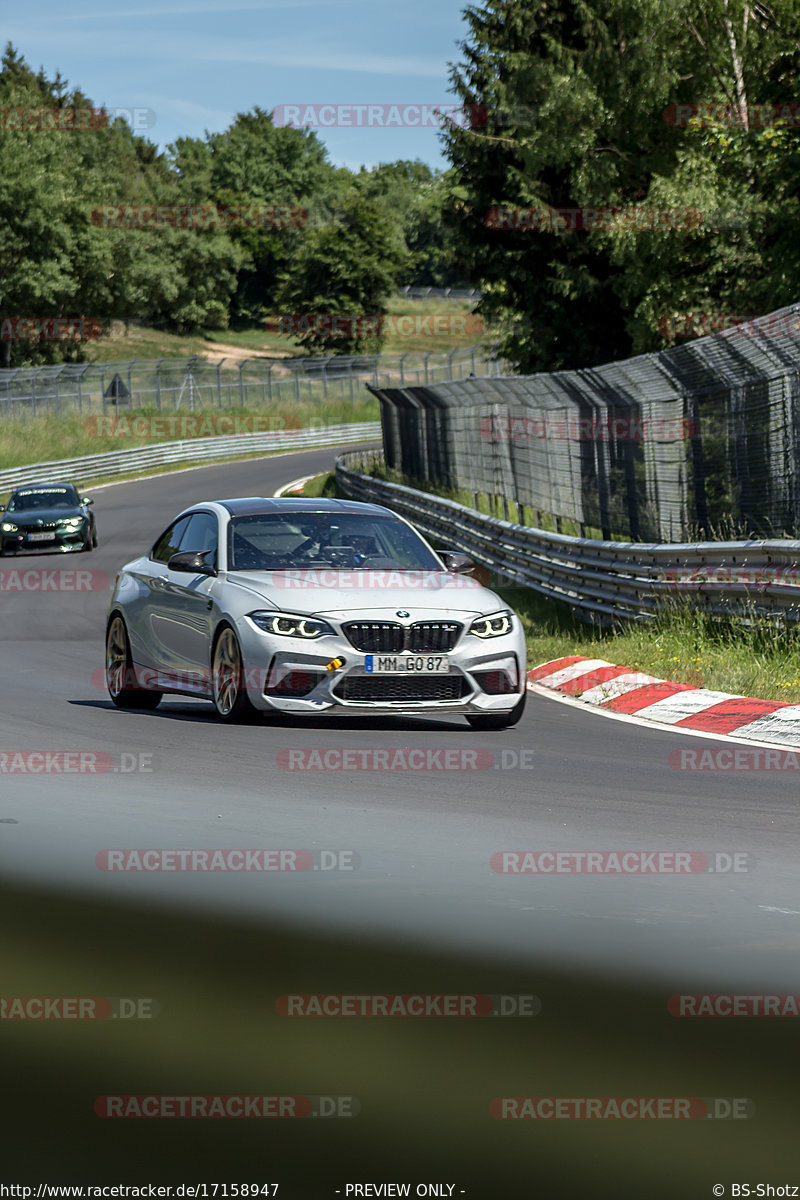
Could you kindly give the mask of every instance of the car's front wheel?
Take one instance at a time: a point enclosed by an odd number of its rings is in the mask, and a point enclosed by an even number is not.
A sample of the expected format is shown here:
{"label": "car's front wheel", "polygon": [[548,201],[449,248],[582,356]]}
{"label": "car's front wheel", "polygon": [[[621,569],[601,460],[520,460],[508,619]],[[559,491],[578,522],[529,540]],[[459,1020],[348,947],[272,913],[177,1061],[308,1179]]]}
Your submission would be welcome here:
{"label": "car's front wheel", "polygon": [[471,715],[466,718],[471,727],[479,731],[497,731],[509,728],[517,724],[523,715],[527,695],[524,691],[517,704],[509,711],[504,713]]}
{"label": "car's front wheel", "polygon": [[211,673],[213,702],[218,716],[222,719],[232,723],[244,721],[254,715],[255,710],[248,697],[245,684],[245,677],[240,646],[233,628],[225,624],[221,629],[214,644]]}
{"label": "car's front wheel", "polygon": [[122,617],[117,613],[109,622],[106,640],[106,679],[108,691],[112,702],[118,707],[127,709],[136,708],[151,710],[156,709],[162,698],[163,692],[143,689],[136,686],[127,631]]}

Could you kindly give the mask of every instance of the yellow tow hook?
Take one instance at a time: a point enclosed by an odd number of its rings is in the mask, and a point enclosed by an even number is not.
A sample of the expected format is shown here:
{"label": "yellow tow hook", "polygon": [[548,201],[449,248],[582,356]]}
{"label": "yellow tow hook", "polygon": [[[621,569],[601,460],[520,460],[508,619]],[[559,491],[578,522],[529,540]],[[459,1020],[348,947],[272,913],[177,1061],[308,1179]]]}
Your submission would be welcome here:
{"label": "yellow tow hook", "polygon": [[328,663],[326,668],[328,672],[333,672],[345,665],[346,661],[344,658],[340,658],[336,657]]}

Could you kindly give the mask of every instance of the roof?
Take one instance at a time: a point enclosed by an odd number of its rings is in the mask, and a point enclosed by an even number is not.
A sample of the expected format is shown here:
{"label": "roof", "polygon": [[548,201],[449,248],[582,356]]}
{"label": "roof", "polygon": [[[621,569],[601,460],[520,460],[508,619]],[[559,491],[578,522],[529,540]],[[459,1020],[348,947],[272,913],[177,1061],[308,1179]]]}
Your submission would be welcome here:
{"label": "roof", "polygon": [[391,511],[382,506],[355,501],[312,498],[241,497],[215,501],[227,509],[232,516],[243,516],[270,513],[348,513],[381,516],[392,515]]}

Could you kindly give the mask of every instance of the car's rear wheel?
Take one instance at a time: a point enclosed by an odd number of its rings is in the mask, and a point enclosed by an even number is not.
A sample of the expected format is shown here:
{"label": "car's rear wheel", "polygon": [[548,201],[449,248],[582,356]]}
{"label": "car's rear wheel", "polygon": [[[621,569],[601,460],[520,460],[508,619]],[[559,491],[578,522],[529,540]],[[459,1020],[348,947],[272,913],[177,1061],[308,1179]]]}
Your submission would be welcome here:
{"label": "car's rear wheel", "polygon": [[106,679],[108,691],[112,701],[118,707],[127,709],[136,708],[154,710],[161,701],[163,692],[143,689],[135,685],[135,674],[133,669],[127,630],[121,616],[117,613],[109,622],[106,640]]}
{"label": "car's rear wheel", "polygon": [[471,727],[479,731],[497,731],[512,727],[517,724],[523,715],[526,699],[526,693],[524,692],[515,707],[507,713],[471,715],[466,718]]}
{"label": "car's rear wheel", "polygon": [[211,673],[212,680],[212,697],[217,714],[221,719],[232,723],[244,721],[255,714],[255,710],[247,695],[241,650],[234,630],[226,624],[219,632],[214,644]]}

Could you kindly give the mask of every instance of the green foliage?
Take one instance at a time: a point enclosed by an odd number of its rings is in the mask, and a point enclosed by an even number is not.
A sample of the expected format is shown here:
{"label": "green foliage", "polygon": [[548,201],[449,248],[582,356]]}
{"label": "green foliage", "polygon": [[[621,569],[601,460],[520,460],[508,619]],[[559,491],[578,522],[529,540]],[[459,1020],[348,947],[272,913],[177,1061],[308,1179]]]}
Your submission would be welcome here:
{"label": "green foliage", "polygon": [[[302,311],[380,313],[397,283],[453,282],[452,247],[442,221],[442,180],[424,164],[399,162],[356,174],[332,166],[315,132],[274,125],[270,115],[258,107],[236,116],[229,129],[200,138],[180,138],[163,154],[119,118],[101,128],[45,131],[0,127],[0,316],[91,318],[109,328],[111,320],[139,321],[181,336],[200,329],[253,326],[292,296]],[[105,228],[92,223],[91,210],[105,206],[278,206],[307,212],[290,225],[279,220],[275,227],[159,228]],[[60,78],[34,73],[9,43],[0,65],[0,108],[93,109],[92,101]],[[0,366],[17,366],[86,358],[86,342],[5,340],[0,346]],[[381,340],[358,338],[332,344],[334,353],[372,349]]]}
{"label": "green foliage", "polygon": [[387,302],[408,268],[409,254],[397,222],[382,204],[364,195],[361,187],[355,186],[343,193],[336,204],[333,221],[309,229],[289,270],[281,278],[275,302],[285,314],[331,314],[354,317],[353,323],[342,331],[319,329],[313,322],[307,331],[299,334],[297,338],[309,353],[363,354],[379,351],[385,337],[376,322],[372,327],[362,318],[385,314]]}
{"label": "green foliage", "polygon": [[[675,105],[721,105],[737,111],[796,100],[800,10],[797,0],[778,0],[770,6],[736,0],[587,0],[542,4],[537,0],[489,0],[466,11],[469,34],[461,46],[462,62],[450,70],[454,91],[465,104],[481,104],[490,115],[485,128],[450,127],[442,136],[452,165],[448,221],[458,232],[462,270],[485,292],[482,313],[496,328],[502,355],[524,371],[586,366],[667,345],[658,321],[669,313],[761,313],[796,299],[800,280],[800,253],[795,235],[798,182],[798,130],[792,125],[766,126],[758,116],[746,126],[723,120],[675,124]],[[704,216],[699,229],[492,230],[486,223],[487,210],[498,205],[528,207],[698,208]]]}

